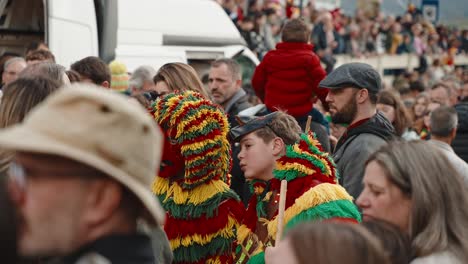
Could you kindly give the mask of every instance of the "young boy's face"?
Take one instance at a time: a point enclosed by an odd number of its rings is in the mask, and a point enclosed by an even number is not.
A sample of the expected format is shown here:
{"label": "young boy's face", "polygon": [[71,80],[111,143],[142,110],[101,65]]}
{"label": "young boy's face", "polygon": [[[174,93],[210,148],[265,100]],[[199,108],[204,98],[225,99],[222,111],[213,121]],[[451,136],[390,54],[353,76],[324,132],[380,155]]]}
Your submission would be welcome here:
{"label": "young boy's face", "polygon": [[272,139],[269,143],[265,143],[263,139],[257,136],[255,131],[246,135],[241,139],[240,144],[241,150],[238,156],[240,164],[241,169],[244,173],[245,178],[248,180],[258,179],[263,180],[270,180],[273,176],[272,172],[274,168],[276,160],[274,153],[274,142]]}

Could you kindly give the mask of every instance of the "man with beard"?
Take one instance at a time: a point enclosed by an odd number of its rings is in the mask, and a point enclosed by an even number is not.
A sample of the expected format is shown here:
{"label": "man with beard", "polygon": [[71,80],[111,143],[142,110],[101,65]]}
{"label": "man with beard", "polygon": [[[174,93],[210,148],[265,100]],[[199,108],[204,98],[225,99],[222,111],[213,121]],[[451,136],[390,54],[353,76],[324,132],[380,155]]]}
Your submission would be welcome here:
{"label": "man with beard", "polygon": [[364,172],[364,166],[368,157],[381,146],[394,137],[394,129],[391,123],[386,119],[382,113],[376,111],[377,94],[382,88],[380,75],[370,65],[362,63],[349,63],[339,67],[329,74],[325,79],[320,82],[319,87],[331,89],[326,99],[329,104],[331,116],[333,123],[347,124],[348,128],[338,141],[333,154],[334,161],[336,162],[338,170],[341,176],[339,182],[354,198],[358,197],[362,190],[362,180]]}

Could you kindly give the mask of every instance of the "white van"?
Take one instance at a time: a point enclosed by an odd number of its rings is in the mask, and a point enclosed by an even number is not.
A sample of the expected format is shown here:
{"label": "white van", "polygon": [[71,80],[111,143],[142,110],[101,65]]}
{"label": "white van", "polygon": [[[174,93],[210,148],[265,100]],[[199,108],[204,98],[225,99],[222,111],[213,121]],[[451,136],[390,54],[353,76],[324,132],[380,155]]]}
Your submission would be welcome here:
{"label": "white van", "polygon": [[237,29],[221,7],[214,0],[1,0],[0,8],[0,55],[7,50],[23,54],[27,44],[34,40],[46,42],[56,57],[57,62],[67,67],[72,63],[87,56],[98,56],[108,63],[115,58],[125,63],[130,72],[140,65],[151,65],[157,68],[168,62],[184,62],[193,65],[199,73],[206,73],[212,60],[223,57],[234,58],[242,64],[247,80],[258,62],[256,56],[249,50]]}

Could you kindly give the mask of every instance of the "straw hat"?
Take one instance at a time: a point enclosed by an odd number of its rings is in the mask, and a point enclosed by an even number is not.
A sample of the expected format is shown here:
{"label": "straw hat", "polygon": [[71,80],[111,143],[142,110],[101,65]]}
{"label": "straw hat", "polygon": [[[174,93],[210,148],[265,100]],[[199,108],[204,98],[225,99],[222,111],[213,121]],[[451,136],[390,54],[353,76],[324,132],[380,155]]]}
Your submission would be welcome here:
{"label": "straw hat", "polygon": [[126,97],[115,92],[103,89],[92,84],[76,83],[59,90],[50,96],[28,114],[23,123],[4,129],[0,131],[0,146],[7,149],[28,152],[59,155],[86,164],[103,172],[127,188],[137,196],[148,211],[156,223],[163,225],[165,214],[149,188],[159,168],[162,145],[162,135],[160,130],[152,119],[141,106],[130,103]]}

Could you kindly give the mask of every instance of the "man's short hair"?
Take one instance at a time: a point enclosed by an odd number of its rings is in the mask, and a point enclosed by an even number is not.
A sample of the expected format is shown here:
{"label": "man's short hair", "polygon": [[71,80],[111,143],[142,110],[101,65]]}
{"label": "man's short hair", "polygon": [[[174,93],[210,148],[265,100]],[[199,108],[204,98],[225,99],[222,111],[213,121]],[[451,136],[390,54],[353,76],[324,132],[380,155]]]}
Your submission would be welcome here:
{"label": "man's short hair", "polygon": [[67,69],[63,66],[55,63],[44,61],[45,62],[41,62],[27,66],[19,75],[19,78],[37,76],[44,76],[56,81],[57,81],[63,85],[68,83],[68,81],[64,80],[64,75]]}
{"label": "man's short hair", "polygon": [[129,80],[129,87],[132,87],[138,89],[142,89],[145,82],[153,82],[153,78],[156,74],[156,70],[153,67],[144,65],[137,68],[132,74]]}
{"label": "man's short hair", "polygon": [[446,106],[442,106],[433,110],[430,115],[430,120],[431,134],[435,136],[444,137],[448,137],[451,133],[457,126],[458,122],[458,116],[456,110],[452,107]]}
{"label": "man's short hair", "polygon": [[242,73],[240,65],[235,60],[228,58],[221,58],[223,59],[218,59],[214,61],[211,63],[211,67],[217,68],[224,64],[226,65],[229,71],[230,72],[231,72],[233,80],[241,80],[242,78]]}
{"label": "man's short hair", "polygon": [[307,43],[309,40],[310,32],[306,24],[303,19],[292,19],[285,24],[282,31],[282,41],[285,42],[290,42]]}
{"label": "man's short hair", "polygon": [[89,56],[80,60],[76,62],[71,65],[71,69],[79,73],[82,78],[89,78],[94,84],[98,85],[102,85],[102,83],[106,81],[111,85],[111,74],[110,70],[108,66],[104,61],[97,57],[93,56]]}
{"label": "man's short hair", "polygon": [[22,63],[26,64],[26,62],[24,58],[20,57],[13,57],[9,59],[5,62],[4,67],[3,69],[5,70],[11,65],[17,62],[24,62]]}
{"label": "man's short hair", "polygon": [[46,50],[35,50],[34,52],[33,50],[30,54],[26,56],[26,60],[27,62],[32,61],[47,61],[55,63],[55,57],[50,51]]}

